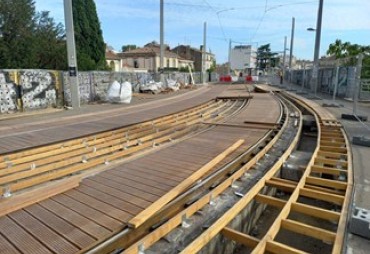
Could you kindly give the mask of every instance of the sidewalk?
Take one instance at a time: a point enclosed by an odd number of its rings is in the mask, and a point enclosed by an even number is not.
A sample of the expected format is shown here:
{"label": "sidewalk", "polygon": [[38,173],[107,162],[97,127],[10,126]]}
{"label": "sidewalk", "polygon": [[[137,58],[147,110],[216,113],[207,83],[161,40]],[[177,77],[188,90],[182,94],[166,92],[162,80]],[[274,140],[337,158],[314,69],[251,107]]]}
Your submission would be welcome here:
{"label": "sidewalk", "polygon": [[[352,145],[354,180],[354,194],[352,202],[354,208],[355,206],[370,210],[370,165],[369,161],[370,155],[370,148],[356,145]],[[353,102],[348,100],[338,99],[334,102],[331,95],[321,93],[317,93],[317,98],[316,102],[321,105],[334,103],[340,105],[340,107],[327,107],[325,108],[334,114],[344,127],[351,143],[353,136],[363,136],[370,137],[370,123],[345,120],[341,119],[341,114],[353,114]],[[370,240],[352,234],[348,232],[347,235],[347,248],[343,253],[350,254],[362,254],[369,253],[370,245]],[[357,110],[357,115],[367,116],[370,121],[370,103],[358,103]],[[291,92],[302,92],[301,86],[284,83],[283,88],[296,91]],[[277,77],[270,77],[270,82],[272,85],[281,86]],[[307,90],[302,90],[307,94],[299,94],[302,96],[309,98],[315,98],[314,94]]]}

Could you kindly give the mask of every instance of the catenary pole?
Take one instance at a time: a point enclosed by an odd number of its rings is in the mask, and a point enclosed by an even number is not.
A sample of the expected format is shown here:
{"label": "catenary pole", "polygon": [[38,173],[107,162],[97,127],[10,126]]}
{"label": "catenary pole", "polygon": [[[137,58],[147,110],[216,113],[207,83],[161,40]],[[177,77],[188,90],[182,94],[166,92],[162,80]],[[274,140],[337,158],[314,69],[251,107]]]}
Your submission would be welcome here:
{"label": "catenary pole", "polygon": [[66,31],[67,49],[67,55],[69,70],[69,80],[70,84],[71,100],[73,109],[79,108],[80,106],[79,90],[78,75],[77,63],[76,52],[74,32],[73,19],[72,0],[64,0],[64,4],[65,26]]}

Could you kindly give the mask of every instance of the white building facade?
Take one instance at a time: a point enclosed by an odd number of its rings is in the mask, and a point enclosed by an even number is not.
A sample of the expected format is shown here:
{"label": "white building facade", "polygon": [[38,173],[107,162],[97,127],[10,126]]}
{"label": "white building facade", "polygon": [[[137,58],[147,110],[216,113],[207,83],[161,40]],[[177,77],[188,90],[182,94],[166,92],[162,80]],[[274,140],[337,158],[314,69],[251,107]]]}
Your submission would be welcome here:
{"label": "white building facade", "polygon": [[230,50],[230,68],[235,71],[244,71],[250,69],[254,69],[256,68],[257,58],[257,51],[250,45],[239,45]]}

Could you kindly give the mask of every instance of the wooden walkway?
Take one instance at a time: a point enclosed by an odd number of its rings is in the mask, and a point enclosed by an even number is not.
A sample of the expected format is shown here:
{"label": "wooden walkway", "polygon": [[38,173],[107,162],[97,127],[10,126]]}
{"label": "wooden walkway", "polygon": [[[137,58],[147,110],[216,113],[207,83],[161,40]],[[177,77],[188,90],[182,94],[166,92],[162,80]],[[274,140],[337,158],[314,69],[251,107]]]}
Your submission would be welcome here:
{"label": "wooden walkway", "polygon": [[[127,227],[128,222],[134,217],[176,186],[239,139],[244,139],[245,143],[215,167],[220,167],[257,142],[267,131],[266,129],[247,128],[242,124],[246,121],[276,122],[280,114],[279,102],[269,94],[256,94],[244,110],[230,120],[233,126],[223,125],[216,125],[212,129],[143,157],[127,163],[115,165],[108,170],[87,178],[82,181],[79,186],[63,193],[0,217],[0,253],[76,253],[83,252]],[[193,97],[178,104],[174,103],[149,109],[140,107],[132,112],[105,118],[103,121],[95,120],[83,123],[72,124],[67,127],[59,126],[17,134],[1,140],[2,151],[7,152],[24,148],[23,142],[28,146],[39,145],[56,142],[67,137],[71,138],[146,120],[194,106],[214,98],[226,89],[222,86],[213,88],[205,94]]]}
{"label": "wooden walkway", "polygon": [[[0,122],[0,154],[4,154],[24,149],[53,143],[67,139],[71,139],[117,128],[145,121],[184,110],[206,102],[213,99],[224,91],[228,87],[219,85],[211,88],[201,89],[179,96],[137,105],[130,107],[123,107],[122,109],[99,112],[95,114],[81,115],[65,117],[51,121],[45,121],[26,123],[15,126],[7,126],[5,121]],[[25,122],[29,119],[25,117]]]}

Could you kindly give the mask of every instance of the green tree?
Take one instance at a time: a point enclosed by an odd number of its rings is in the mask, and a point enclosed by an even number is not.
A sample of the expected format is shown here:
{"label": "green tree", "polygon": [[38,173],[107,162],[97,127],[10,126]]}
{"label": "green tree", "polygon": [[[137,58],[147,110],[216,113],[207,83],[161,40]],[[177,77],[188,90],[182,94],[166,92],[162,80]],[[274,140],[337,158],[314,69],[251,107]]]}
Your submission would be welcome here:
{"label": "green tree", "polygon": [[125,51],[133,50],[137,48],[137,46],[132,44],[127,44],[129,45],[123,45],[121,49],[122,49],[122,52],[127,52]]}
{"label": "green tree", "polygon": [[356,56],[357,56],[361,53],[365,54],[364,62],[367,63],[369,60],[370,56],[370,46],[364,46],[356,44],[352,44],[349,42],[344,42],[344,43],[339,39],[338,38],[335,42],[330,44],[327,53],[330,56],[334,56],[338,59],[342,59],[346,58],[345,63],[345,65],[353,66],[356,65],[357,59],[356,61]]}
{"label": "green tree", "polygon": [[77,54],[78,68],[81,70],[88,70],[107,69],[105,58],[105,44],[103,38],[102,32],[97,14],[95,2],[92,0],[72,0],[73,6],[73,11],[74,23],[75,35]]}
{"label": "green tree", "polygon": [[34,58],[35,60],[34,40],[33,33],[35,26],[35,5],[33,0],[8,0],[6,1],[2,0],[0,3],[0,68],[30,68],[35,67]]}
{"label": "green tree", "polygon": [[36,53],[36,57],[35,61],[38,68],[45,69],[50,69],[63,70],[67,69],[67,58],[65,36],[65,34],[62,23],[56,24],[53,18],[49,16],[49,11],[44,11],[37,14],[36,19],[36,28],[34,34],[36,43],[35,44]]}
{"label": "green tree", "polygon": [[278,63],[278,61],[276,57],[277,53],[272,53],[271,51],[270,44],[264,44],[266,45],[261,45],[257,50],[257,65],[259,69],[264,69],[272,67],[275,67]]}

